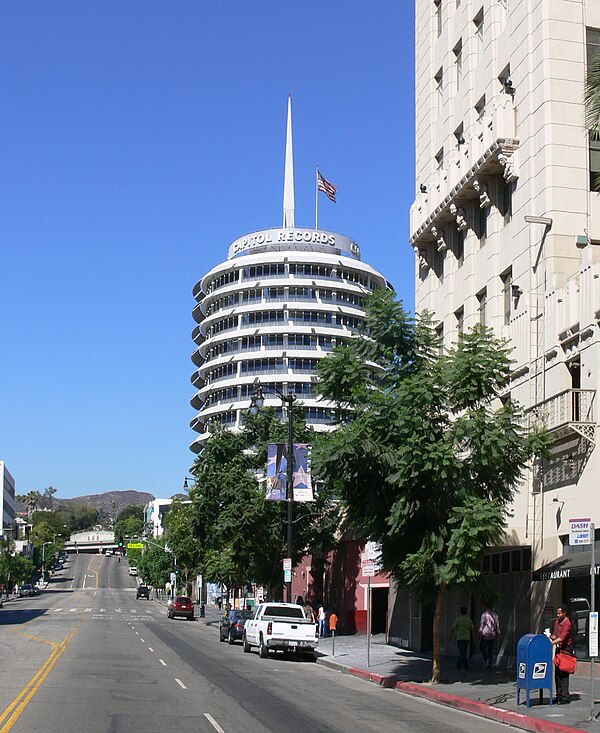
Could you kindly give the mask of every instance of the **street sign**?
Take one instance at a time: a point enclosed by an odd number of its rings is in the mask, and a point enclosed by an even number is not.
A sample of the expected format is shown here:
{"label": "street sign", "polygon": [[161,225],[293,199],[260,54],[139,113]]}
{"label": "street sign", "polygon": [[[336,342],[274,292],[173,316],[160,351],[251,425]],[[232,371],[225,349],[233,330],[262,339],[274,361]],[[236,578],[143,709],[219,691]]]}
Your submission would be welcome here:
{"label": "street sign", "polygon": [[375,574],[375,562],[368,560],[362,560],[362,572],[363,576],[368,577],[373,577]]}
{"label": "street sign", "polygon": [[292,578],[291,576],[292,572],[290,568],[289,570],[284,570],[284,582],[287,583],[291,582]]}
{"label": "street sign", "polygon": [[569,519],[569,543],[571,546],[580,545],[586,545],[591,544],[591,518],[580,518],[578,519]]}
{"label": "street sign", "polygon": [[144,546],[143,543],[128,543],[127,545],[127,549],[143,549]]}
{"label": "street sign", "polygon": [[172,585],[174,585],[176,581],[176,574],[173,572],[171,572],[170,575],[170,581]]}
{"label": "street sign", "polygon": [[589,617],[589,655],[592,659],[598,656],[598,611],[591,611]]}
{"label": "street sign", "polygon": [[284,571],[291,571],[292,567],[292,562],[291,558],[287,558],[283,559],[283,567]]}

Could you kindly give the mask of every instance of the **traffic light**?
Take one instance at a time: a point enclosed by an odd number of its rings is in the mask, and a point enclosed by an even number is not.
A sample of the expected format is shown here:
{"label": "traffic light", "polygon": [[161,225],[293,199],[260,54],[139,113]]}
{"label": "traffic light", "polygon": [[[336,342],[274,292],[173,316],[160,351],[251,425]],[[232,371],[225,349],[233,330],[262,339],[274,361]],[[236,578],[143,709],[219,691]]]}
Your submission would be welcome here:
{"label": "traffic light", "polygon": [[124,536],[120,535],[119,536],[118,544],[119,548],[123,548],[124,543],[123,542],[123,537]]}

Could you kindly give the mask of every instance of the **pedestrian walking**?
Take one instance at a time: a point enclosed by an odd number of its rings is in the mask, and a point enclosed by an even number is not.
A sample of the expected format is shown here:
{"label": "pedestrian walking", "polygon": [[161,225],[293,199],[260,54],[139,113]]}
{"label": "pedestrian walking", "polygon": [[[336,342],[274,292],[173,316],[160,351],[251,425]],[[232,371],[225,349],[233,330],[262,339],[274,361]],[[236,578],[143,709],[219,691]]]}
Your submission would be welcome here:
{"label": "pedestrian walking", "polygon": [[307,600],[304,605],[304,611],[306,618],[314,622],[316,622],[315,615],[314,611],[310,602]]}
{"label": "pedestrian walking", "polygon": [[[572,655],[573,651],[572,628],[568,613],[566,606],[562,605],[557,607],[557,614],[550,640],[556,647],[556,653],[564,653]],[[556,703],[560,705],[570,703],[569,682],[570,673],[562,670],[557,666],[555,667]]]}
{"label": "pedestrian walking", "polygon": [[327,618],[325,606],[321,605],[318,611],[318,624],[319,628],[318,630],[319,638],[324,638],[326,635],[326,620]]}
{"label": "pedestrian walking", "polygon": [[500,632],[500,627],[498,615],[492,610],[489,604],[486,604],[480,618],[478,632],[480,639],[480,651],[487,669],[490,670],[492,666],[494,650],[494,642],[499,638]]}
{"label": "pedestrian walking", "polygon": [[454,621],[450,632],[449,639],[451,640],[455,634],[458,651],[458,658],[456,666],[458,670],[469,671],[468,656],[468,649],[469,643],[472,639],[474,632],[474,626],[472,621],[467,614],[467,609],[464,605],[460,610],[460,614]]}

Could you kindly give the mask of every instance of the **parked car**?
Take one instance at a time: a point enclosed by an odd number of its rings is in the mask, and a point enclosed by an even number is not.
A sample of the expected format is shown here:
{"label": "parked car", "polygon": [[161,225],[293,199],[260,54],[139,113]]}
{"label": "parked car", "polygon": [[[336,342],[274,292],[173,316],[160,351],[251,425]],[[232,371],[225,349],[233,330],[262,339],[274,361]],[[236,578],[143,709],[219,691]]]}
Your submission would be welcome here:
{"label": "parked car", "polygon": [[33,585],[28,583],[24,583],[19,588],[19,597],[31,596],[35,595]]}
{"label": "parked car", "polygon": [[252,617],[252,612],[248,610],[233,610],[221,618],[219,625],[219,637],[222,642],[227,640],[229,644],[233,644],[237,640],[242,640],[245,622]]}
{"label": "parked car", "polygon": [[148,601],[150,598],[150,589],[148,586],[144,585],[140,585],[137,589],[136,596],[136,600],[140,598],[146,598]]}
{"label": "parked car", "polygon": [[135,576],[136,578],[138,574],[138,570],[136,566],[130,566],[128,572],[130,576]]}
{"label": "parked car", "polygon": [[113,553],[112,549],[106,549],[105,554],[105,556],[112,556],[113,554]]}
{"label": "parked car", "polygon": [[190,597],[182,596],[176,596],[167,608],[167,617],[172,619],[178,616],[187,618],[190,620],[194,620],[194,606]]}
{"label": "parked car", "polygon": [[57,571],[59,571],[63,569],[63,567],[62,563],[56,563],[54,566],[54,570]]}
{"label": "parked car", "polygon": [[303,607],[295,604],[281,603],[263,603],[258,606],[253,615],[245,624],[243,638],[243,652],[250,652],[252,645],[257,647],[260,658],[266,658],[271,650],[280,650],[286,652],[301,652],[314,659],[314,651],[318,643],[318,626],[311,619],[307,618]]}

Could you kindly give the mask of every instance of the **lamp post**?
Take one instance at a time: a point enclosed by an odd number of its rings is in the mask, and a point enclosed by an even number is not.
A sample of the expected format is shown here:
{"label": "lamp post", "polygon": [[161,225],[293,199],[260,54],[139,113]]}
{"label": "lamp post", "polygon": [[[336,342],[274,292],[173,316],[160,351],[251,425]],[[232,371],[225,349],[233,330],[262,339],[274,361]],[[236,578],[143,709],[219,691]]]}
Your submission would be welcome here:
{"label": "lamp post", "polygon": [[[262,386],[258,384],[252,396],[250,410],[251,414],[257,414],[258,410],[264,405],[264,398],[263,391],[268,391],[280,398],[287,407],[288,434],[286,468],[286,490],[287,512],[287,557],[292,559],[293,495],[293,405],[298,399],[293,393],[284,394],[275,387],[268,385]],[[291,570],[290,571],[290,581],[286,582],[286,602],[292,603],[292,593]]]}

